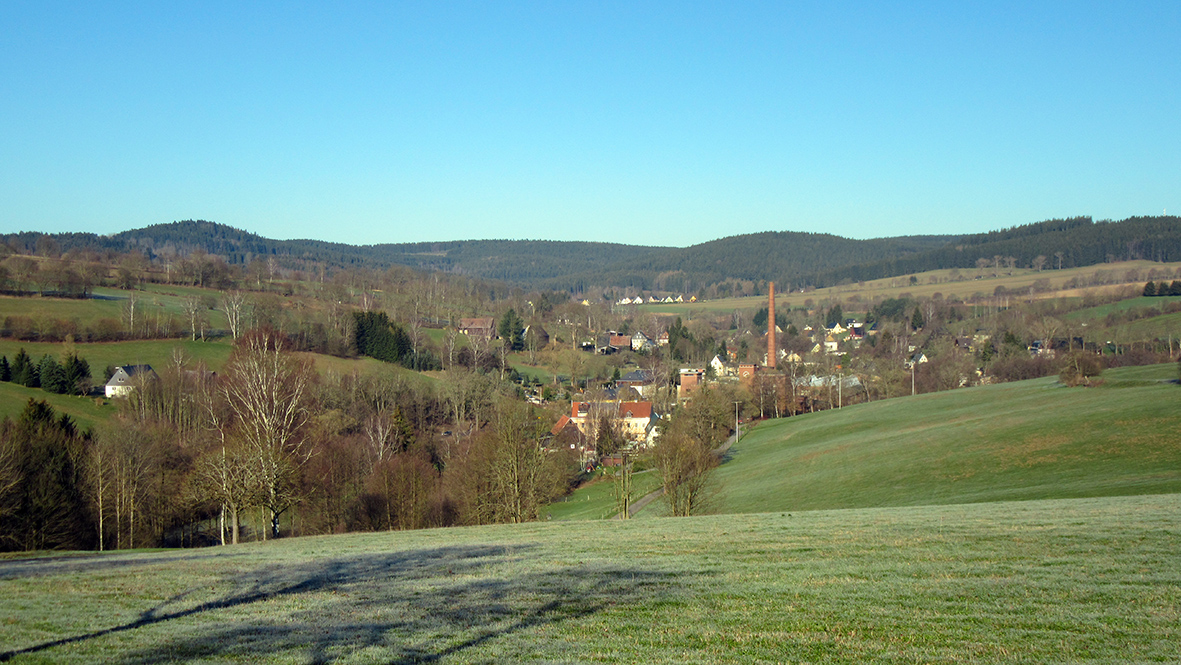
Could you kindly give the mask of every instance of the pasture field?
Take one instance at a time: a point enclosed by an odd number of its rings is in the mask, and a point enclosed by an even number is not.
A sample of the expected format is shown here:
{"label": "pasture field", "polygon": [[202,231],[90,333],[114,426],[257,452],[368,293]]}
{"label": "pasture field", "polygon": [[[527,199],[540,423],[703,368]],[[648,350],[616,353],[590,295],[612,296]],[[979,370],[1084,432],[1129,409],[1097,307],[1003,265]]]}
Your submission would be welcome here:
{"label": "pasture field", "polygon": [[[114,295],[98,299],[73,299],[45,297],[34,297],[0,296],[0,320],[13,316],[42,317],[50,319],[76,319],[89,325],[102,318],[120,319],[123,299]],[[105,292],[118,293],[115,289],[100,289]]]}
{"label": "pasture field", "polygon": [[143,340],[116,342],[76,343],[70,344],[58,342],[27,342],[9,339],[0,339],[0,354],[5,356],[11,361],[22,347],[33,360],[40,360],[42,356],[49,355],[59,359],[68,348],[72,349],[88,361],[95,383],[102,382],[104,367],[133,364],[149,364],[158,369],[173,363],[174,353],[180,353],[191,364],[202,360],[210,370],[218,370],[228,358],[232,349],[232,340],[227,338],[205,341],[193,341],[186,339]]}
{"label": "pasture field", "polygon": [[1176,662],[1181,635],[1181,495],[1153,496],[599,522],[561,522],[288,539],[220,548],[0,559],[0,658],[14,662],[147,663],[165,661],[300,663],[413,662],[810,663],[919,662],[927,663]]}
{"label": "pasture field", "polygon": [[[104,368],[109,365],[148,364],[159,371],[173,363],[174,353],[182,353],[188,367],[201,360],[211,370],[220,371],[232,351],[232,340],[221,338],[206,342],[174,339],[101,343],[75,344],[69,346],[90,363],[93,380],[99,386],[102,382]],[[17,417],[23,410],[28,399],[45,400],[59,413],[66,413],[85,427],[107,419],[115,411],[110,401],[99,407],[92,398],[59,395],[0,381],[0,417]],[[437,378],[366,357],[352,359],[305,353],[320,374],[334,373],[340,375],[393,372],[414,383],[422,384],[435,383]],[[0,338],[0,353],[11,361],[22,347],[35,362],[47,354],[59,359],[67,347],[64,343],[22,342]]]}
{"label": "pasture field", "polygon": [[108,400],[85,397],[58,395],[8,382],[0,382],[0,419],[7,418],[15,419],[23,412],[30,398],[39,401],[44,400],[53,408],[57,415],[66,414],[83,430],[94,426],[106,420],[116,411],[116,407]]}
{"label": "pasture field", "polygon": [[[104,287],[94,288],[94,298],[84,299],[0,296],[0,320],[9,316],[27,316],[33,318],[76,320],[83,327],[93,326],[100,319],[121,320],[122,312],[129,295],[129,291]],[[190,295],[196,295],[206,300],[220,301],[221,293],[214,290],[175,286],[150,285],[146,289],[136,291],[143,314],[148,319],[160,315],[174,317],[187,328],[188,319],[184,312],[184,301]],[[204,309],[203,314],[207,320],[207,329],[225,329],[227,325],[223,311],[215,309]]]}
{"label": "pasture field", "polygon": [[1167,303],[1181,301],[1181,296],[1146,297],[1141,296],[1075,311],[1063,317],[1069,320],[1082,321],[1093,321],[1102,319],[1110,314],[1136,308],[1161,309]]}
{"label": "pasture field", "polygon": [[729,451],[729,460],[716,471],[721,490],[715,510],[727,513],[919,505],[1148,494],[1181,492],[1181,386],[1176,385],[1177,365],[1173,364],[1107,370],[1103,375],[1105,385],[1091,388],[1066,388],[1052,378],[892,399],[763,423]]}

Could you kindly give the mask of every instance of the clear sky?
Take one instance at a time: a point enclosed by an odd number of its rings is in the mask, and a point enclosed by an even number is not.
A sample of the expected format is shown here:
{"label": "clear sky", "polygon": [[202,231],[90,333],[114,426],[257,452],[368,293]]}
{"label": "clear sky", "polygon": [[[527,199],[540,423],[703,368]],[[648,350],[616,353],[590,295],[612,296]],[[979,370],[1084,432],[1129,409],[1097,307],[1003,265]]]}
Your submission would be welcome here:
{"label": "clear sky", "polygon": [[1181,211],[1181,1],[1161,2],[660,2],[416,2],[8,2],[0,3],[0,230],[111,232],[185,219],[216,221],[274,238],[314,238],[355,244],[484,238],[534,238],[683,246],[729,235],[771,230],[816,231],[857,238],[975,232],[1076,215],[1110,218]]}

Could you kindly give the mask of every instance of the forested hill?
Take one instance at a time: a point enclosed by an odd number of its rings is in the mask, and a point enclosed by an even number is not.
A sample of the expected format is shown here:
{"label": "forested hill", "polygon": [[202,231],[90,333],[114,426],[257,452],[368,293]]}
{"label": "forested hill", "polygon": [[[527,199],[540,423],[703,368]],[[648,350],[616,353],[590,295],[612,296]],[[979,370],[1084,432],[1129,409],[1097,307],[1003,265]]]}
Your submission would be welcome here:
{"label": "forested hill", "polygon": [[46,235],[29,232],[0,236],[9,247],[26,252],[41,251],[47,243],[64,252],[75,249],[118,251],[139,250],[151,257],[186,255],[197,250],[223,257],[229,264],[243,264],[261,258],[274,258],[284,265],[299,268],[315,263],[338,267],[383,269],[393,265],[453,272],[527,287],[583,291],[595,288],[626,287],[657,291],[690,292],[725,280],[777,281],[785,288],[805,285],[824,286],[848,280],[858,281],[938,269],[975,269],[979,260],[1003,260],[1027,267],[1042,257],[1047,267],[1074,267],[1130,258],[1181,261],[1181,218],[1167,216],[1096,222],[1086,217],[1048,221],[980,234],[957,236],[912,236],[864,240],[815,233],[769,232],[728,237],[684,248],[648,247],[608,243],[529,240],[477,240],[356,246],[316,240],[273,240],[217,223],[194,220],[155,225],[110,236],[80,233]]}
{"label": "forested hill", "polygon": [[830,285],[844,280],[861,281],[937,269],[974,268],[981,259],[1014,261],[1017,266],[1028,267],[1041,257],[1047,267],[1072,267],[1094,265],[1110,261],[1141,259],[1168,262],[1181,260],[1181,218],[1174,216],[1131,217],[1121,221],[1093,221],[1088,217],[1054,220],[987,233],[967,236],[929,251],[827,270],[816,277],[819,285]]}
{"label": "forested hill", "polygon": [[777,281],[781,283],[811,283],[819,273],[876,261],[894,260],[946,245],[954,240],[954,236],[918,236],[863,240],[848,239],[828,234],[792,232],[765,232],[724,238],[684,248],[658,252],[598,267],[586,272],[556,276],[541,283],[547,288],[576,290],[588,284],[686,292],[726,280]]}

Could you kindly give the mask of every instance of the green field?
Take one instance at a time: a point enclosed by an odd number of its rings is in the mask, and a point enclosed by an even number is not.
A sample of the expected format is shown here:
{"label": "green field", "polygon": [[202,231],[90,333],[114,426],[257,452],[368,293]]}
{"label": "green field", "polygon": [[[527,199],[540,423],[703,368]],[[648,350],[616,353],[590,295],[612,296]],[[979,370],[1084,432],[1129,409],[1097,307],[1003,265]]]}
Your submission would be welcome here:
{"label": "green field", "polygon": [[1181,301],[1181,296],[1147,297],[1139,297],[1123,299],[1113,303],[1082,309],[1071,313],[1063,317],[1069,320],[1090,321],[1101,319],[1112,313],[1121,312],[1136,308],[1155,309],[1162,309],[1166,303]]}
{"label": "green field", "polygon": [[[615,492],[615,486],[611,478],[606,477],[580,487],[562,500],[552,503],[542,511],[543,519],[564,520],[593,520],[610,519],[619,513]],[[637,500],[660,487],[660,477],[655,469],[633,473],[633,501]]]}
{"label": "green field", "polygon": [[[81,299],[0,296],[0,320],[8,316],[26,316],[34,318],[77,320],[82,326],[88,326],[103,318],[121,320],[123,308],[129,295],[129,291],[101,287],[94,289],[94,294],[100,298]],[[136,294],[140,299],[143,315],[149,319],[159,314],[175,317],[187,325],[184,304],[186,297],[193,295],[218,303],[223,295],[215,290],[169,285],[149,285],[142,290],[137,290]],[[211,329],[225,329],[227,325],[223,311],[206,309],[202,311],[208,321],[207,326]]]}
{"label": "green field", "polygon": [[1176,364],[1109,370],[1102,375],[1107,383],[1099,388],[1065,388],[1052,378],[894,399],[764,423],[731,450],[730,460],[717,471],[722,490],[716,510],[730,513],[917,505],[1148,494],[1181,492],[1181,386],[1166,381],[1177,378]]}
{"label": "green field", "polygon": [[2,648],[13,662],[91,662],[146,663],[164,661],[313,663],[391,662],[484,663],[496,662],[759,663],[913,663],[1176,662],[1181,635],[1181,495],[600,522],[554,522],[504,526],[303,538],[198,550],[90,555],[0,561],[0,613],[4,619]]}
{"label": "green field", "polygon": [[105,420],[115,413],[115,407],[107,400],[83,397],[60,395],[48,393],[40,389],[30,388],[7,382],[0,382],[0,419],[7,417],[15,419],[22,413],[30,399],[46,401],[59,414],[69,415],[82,429],[89,428]]}
{"label": "green field", "polygon": [[[222,339],[206,341],[193,341],[186,339],[146,340],[118,342],[78,343],[70,345],[79,355],[87,360],[96,382],[101,382],[104,367],[132,364],[149,364],[157,368],[173,363],[174,353],[179,352],[190,364],[202,361],[212,370],[220,369],[232,351],[232,340]],[[46,354],[59,359],[68,346],[64,343],[28,342],[0,338],[0,354],[5,356],[11,361],[22,347],[33,359],[39,359]]]}
{"label": "green field", "polygon": [[[104,369],[109,365],[148,364],[156,368],[163,368],[173,362],[174,354],[180,352],[190,365],[202,360],[212,370],[220,369],[232,350],[228,339],[207,342],[183,340],[151,340],[122,342],[75,344],[71,347],[90,364],[93,382],[97,385],[102,385]],[[97,405],[95,399],[51,394],[39,389],[26,388],[12,383],[0,382],[0,417],[15,417],[22,412],[29,398],[47,401],[57,412],[68,414],[84,427],[94,425],[108,418],[114,411],[114,407],[108,403],[102,406]],[[22,342],[0,338],[0,353],[11,361],[22,347],[36,362],[45,354],[59,359],[68,345],[61,343]]]}

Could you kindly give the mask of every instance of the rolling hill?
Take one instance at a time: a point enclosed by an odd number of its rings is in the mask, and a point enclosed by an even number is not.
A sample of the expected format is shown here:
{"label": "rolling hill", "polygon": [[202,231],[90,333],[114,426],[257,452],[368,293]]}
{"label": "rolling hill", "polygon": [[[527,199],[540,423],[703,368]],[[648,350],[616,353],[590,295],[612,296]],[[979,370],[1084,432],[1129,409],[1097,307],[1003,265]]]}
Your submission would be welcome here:
{"label": "rolling hill", "polygon": [[[1010,258],[1017,265],[1028,266],[1040,256],[1050,265],[1075,267],[1128,259],[1181,261],[1181,218],[1166,216],[1095,222],[1087,217],[1048,221],[980,234],[957,236],[913,236],[859,240],[821,233],[769,232],[734,236],[686,247],[649,247],[603,242],[569,242],[534,240],[477,240],[356,246],[316,240],[273,240],[213,222],[191,220],[151,226],[108,236],[80,233],[51,235],[62,250],[86,248],[110,251],[141,250],[150,256],[184,254],[198,250],[223,257],[230,264],[243,264],[259,258],[274,258],[291,267],[307,268],[312,262],[347,268],[383,269],[395,265],[452,272],[524,287],[582,292],[595,288],[625,288],[688,293],[725,281],[778,282],[783,286],[826,286],[848,281],[861,281],[931,270],[973,268],[979,259],[998,260]],[[42,235],[25,232],[0,237],[7,245],[32,252]]]}
{"label": "rolling hill", "polygon": [[729,459],[717,472],[722,491],[715,511],[729,513],[925,505],[1150,494],[1181,492],[1181,451],[1175,435],[1181,428],[1181,386],[1176,385],[1176,364],[1107,370],[1102,387],[1066,388],[1049,378],[893,399],[762,423],[731,449]]}

